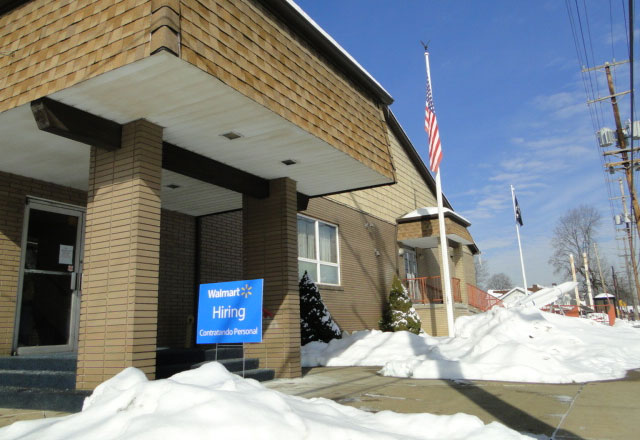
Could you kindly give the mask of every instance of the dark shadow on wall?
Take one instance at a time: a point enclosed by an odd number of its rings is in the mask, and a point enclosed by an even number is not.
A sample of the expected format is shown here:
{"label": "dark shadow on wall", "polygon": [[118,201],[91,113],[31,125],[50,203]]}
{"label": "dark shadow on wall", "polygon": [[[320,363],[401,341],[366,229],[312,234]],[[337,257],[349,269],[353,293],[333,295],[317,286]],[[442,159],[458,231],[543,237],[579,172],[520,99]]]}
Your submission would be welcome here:
{"label": "dark shadow on wall", "polygon": [[[379,312],[381,317],[386,299],[387,300],[391,286],[391,278],[394,273],[399,275],[398,266],[398,249],[395,235],[391,240],[394,244],[392,248],[387,245],[377,224],[383,222],[372,216],[365,214],[363,209],[356,199],[353,194],[350,194],[351,199],[373,246],[371,250],[378,261],[375,267],[371,267],[362,259],[357,251],[345,239],[340,242],[347,246],[354,257],[360,271],[368,280],[371,286],[380,286],[380,290],[376,293],[380,304]],[[363,320],[360,320],[360,324],[366,327],[367,323]],[[367,227],[364,225],[372,225]]]}

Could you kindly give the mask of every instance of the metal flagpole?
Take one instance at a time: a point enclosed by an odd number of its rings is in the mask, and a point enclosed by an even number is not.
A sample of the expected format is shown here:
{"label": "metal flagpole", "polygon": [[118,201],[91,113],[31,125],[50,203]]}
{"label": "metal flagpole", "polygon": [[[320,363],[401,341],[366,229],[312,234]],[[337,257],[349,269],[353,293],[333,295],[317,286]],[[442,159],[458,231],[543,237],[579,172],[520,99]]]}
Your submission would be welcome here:
{"label": "metal flagpole", "polygon": [[[448,250],[444,218],[442,191],[440,172],[439,166],[436,175],[436,193],[438,209],[438,216],[440,240],[442,275],[444,279],[444,287],[445,293],[444,297],[447,315],[448,331],[449,337],[455,337],[455,333],[453,309],[453,301],[451,291],[451,284],[449,263]],[[425,48],[425,58],[428,81],[431,87],[429,59],[429,55]]]}
{"label": "metal flagpole", "polygon": [[[525,295],[528,294],[527,284],[524,263],[522,249],[520,236],[519,231],[519,223],[520,222],[516,221],[516,229],[520,255],[521,266],[523,278],[524,287],[524,291]],[[512,194],[512,200],[514,212],[514,216],[517,218],[518,215],[516,209],[515,195],[515,191],[513,185],[510,185]]]}
{"label": "metal flagpole", "polygon": [[451,287],[450,269],[449,265],[448,248],[446,236],[444,217],[440,172],[439,168],[436,177],[436,186],[438,210],[438,216],[442,265],[445,290],[445,303],[447,315],[447,320],[450,337],[455,337],[453,306]]}

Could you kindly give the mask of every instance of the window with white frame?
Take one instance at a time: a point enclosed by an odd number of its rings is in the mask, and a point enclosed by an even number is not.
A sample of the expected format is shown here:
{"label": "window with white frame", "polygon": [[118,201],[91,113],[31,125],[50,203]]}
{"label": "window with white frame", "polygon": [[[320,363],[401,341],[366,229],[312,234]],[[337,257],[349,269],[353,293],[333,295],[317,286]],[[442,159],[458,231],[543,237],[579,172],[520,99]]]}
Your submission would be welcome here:
{"label": "window with white frame", "polygon": [[299,278],[301,278],[306,270],[314,282],[322,284],[340,285],[338,238],[338,230],[337,226],[321,221],[300,215],[298,215],[297,226],[298,224],[298,244]]}

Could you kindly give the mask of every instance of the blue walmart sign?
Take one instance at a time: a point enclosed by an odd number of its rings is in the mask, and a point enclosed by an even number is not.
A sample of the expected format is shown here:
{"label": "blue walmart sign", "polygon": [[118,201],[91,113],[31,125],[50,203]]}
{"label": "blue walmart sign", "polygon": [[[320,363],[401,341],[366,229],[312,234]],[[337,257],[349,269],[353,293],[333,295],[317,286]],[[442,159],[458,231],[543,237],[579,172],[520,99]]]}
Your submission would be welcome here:
{"label": "blue walmart sign", "polygon": [[249,280],[204,284],[200,284],[196,339],[196,344],[253,342],[262,342],[262,311],[263,279]]}

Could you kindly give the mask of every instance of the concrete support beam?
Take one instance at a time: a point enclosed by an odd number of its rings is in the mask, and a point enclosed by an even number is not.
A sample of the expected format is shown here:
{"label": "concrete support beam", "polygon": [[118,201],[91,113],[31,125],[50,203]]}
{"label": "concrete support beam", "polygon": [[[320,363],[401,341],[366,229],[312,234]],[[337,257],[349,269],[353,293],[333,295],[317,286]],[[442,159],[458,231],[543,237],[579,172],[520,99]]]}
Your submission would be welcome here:
{"label": "concrete support beam", "polygon": [[127,367],[132,366],[142,369],[152,380],[155,376],[155,364],[161,199],[162,128],[143,120],[138,120],[123,126],[122,147],[112,152],[92,147],[91,154],[84,259],[84,275],[81,304],[78,354],[77,389],[90,389]]}

